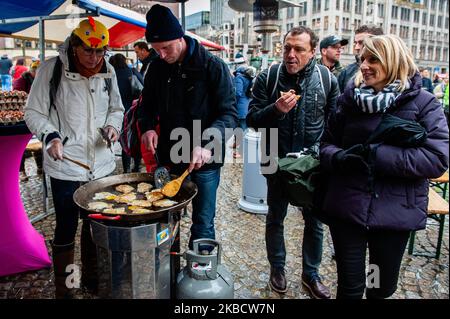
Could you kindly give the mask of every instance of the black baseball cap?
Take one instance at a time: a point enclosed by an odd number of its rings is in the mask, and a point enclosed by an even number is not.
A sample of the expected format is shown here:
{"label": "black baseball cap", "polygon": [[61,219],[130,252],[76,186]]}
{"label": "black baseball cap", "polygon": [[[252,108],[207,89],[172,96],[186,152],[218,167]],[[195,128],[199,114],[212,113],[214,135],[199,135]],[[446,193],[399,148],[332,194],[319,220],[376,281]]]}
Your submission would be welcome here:
{"label": "black baseball cap", "polygon": [[347,45],[350,42],[347,40],[335,35],[330,35],[332,36],[325,37],[320,43],[320,49],[326,48],[330,46],[332,46],[338,43],[339,43],[343,46]]}

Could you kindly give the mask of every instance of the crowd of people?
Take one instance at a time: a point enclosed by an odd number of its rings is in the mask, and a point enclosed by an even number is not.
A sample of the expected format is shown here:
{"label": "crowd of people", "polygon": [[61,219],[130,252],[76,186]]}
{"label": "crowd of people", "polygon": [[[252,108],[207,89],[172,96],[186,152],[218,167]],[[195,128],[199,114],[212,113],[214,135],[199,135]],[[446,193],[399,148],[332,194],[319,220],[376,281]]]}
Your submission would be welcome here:
{"label": "crowd of people", "polygon": [[1,89],[5,91],[9,91],[14,90],[23,91],[29,93],[32,84],[38,67],[40,63],[40,60],[33,59],[29,67],[25,65],[25,58],[18,58],[15,65],[6,53],[0,59],[0,77]]}
{"label": "crowd of people", "polygon": [[[83,218],[81,239],[82,285],[93,292],[97,290],[96,255],[89,229],[87,214],[76,206],[71,196],[80,185],[112,174],[115,168],[114,154],[108,150],[96,128],[103,127],[112,141],[117,141],[123,128],[124,113],[137,103],[137,121],[142,149],[159,158],[160,164],[169,168],[172,174],[179,175],[187,169],[199,193],[193,200],[189,247],[198,238],[215,238],[216,195],[225,154],[228,128],[254,129],[262,132],[269,161],[285,157],[289,154],[312,155],[320,160],[323,175],[320,200],[312,207],[300,207],[305,224],[302,246],[302,283],[314,298],[331,299],[330,289],[323,284],[320,272],[324,223],[328,226],[332,236],[338,275],[337,298],[387,298],[395,292],[402,258],[410,232],[424,228],[427,214],[428,179],[441,176],[448,168],[448,81],[448,76],[439,81],[429,79],[429,70],[418,68],[406,44],[396,35],[387,35],[377,26],[361,26],[355,32],[354,50],[355,62],[345,67],[340,64],[340,53],[348,41],[332,34],[320,40],[310,28],[301,26],[290,29],[283,38],[283,60],[258,73],[244,62],[232,73],[224,62],[185,34],[178,20],[168,8],[157,4],[147,12],[146,42],[136,42],[133,49],[143,66],[139,71],[128,67],[125,56],[117,54],[106,60],[109,36],[105,26],[91,18],[83,20],[61,47],[59,55],[27,70],[18,59],[14,72],[9,72],[12,65],[2,56],[1,76],[14,74],[16,88],[30,92],[25,111],[25,121],[29,128],[44,144],[44,171],[50,176],[56,215],[56,226],[52,245],[56,298],[71,298],[71,290],[65,286],[67,264],[73,263],[78,218]],[[288,288],[285,271],[286,256],[284,226],[289,200],[277,172],[263,171],[267,163],[262,162],[262,170],[267,180],[266,252],[269,265],[269,286],[282,295]],[[418,126],[424,137],[414,143],[396,138],[385,138],[374,142],[373,135],[388,116]],[[369,252],[369,263],[379,267],[380,283],[379,287],[366,287],[366,248]],[[129,154],[122,153],[124,172],[139,171],[140,157],[135,157],[133,170]],[[63,159],[63,154],[87,164],[93,169],[89,172]],[[187,145],[180,134],[175,140],[172,132],[181,127],[191,136]],[[233,157],[243,156],[240,141],[235,139]],[[142,86],[142,94],[133,94],[133,76]],[[56,88],[49,85],[56,73],[59,77]],[[209,254],[212,247],[201,247],[202,253]]]}

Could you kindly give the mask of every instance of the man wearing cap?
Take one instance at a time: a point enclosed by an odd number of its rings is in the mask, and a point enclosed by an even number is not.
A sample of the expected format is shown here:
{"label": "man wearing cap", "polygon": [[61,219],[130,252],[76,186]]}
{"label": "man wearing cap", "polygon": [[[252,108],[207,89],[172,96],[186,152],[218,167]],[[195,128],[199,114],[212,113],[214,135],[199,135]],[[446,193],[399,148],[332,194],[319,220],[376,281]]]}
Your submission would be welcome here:
{"label": "man wearing cap", "polygon": [[[225,149],[225,128],[235,128],[237,124],[237,113],[235,95],[231,75],[226,64],[219,58],[210,53],[191,37],[186,36],[178,20],[167,7],[156,4],[147,13],[146,39],[160,56],[149,66],[142,95],[142,105],[139,109],[138,122],[144,146],[153,154],[157,152],[161,164],[169,167],[173,174],[180,175],[185,169],[189,170],[191,180],[198,186],[198,193],[192,202],[192,223],[189,245],[192,249],[192,241],[199,238],[215,239],[214,220],[216,205],[216,194],[220,176],[220,168],[223,164]],[[210,137],[211,133],[219,134],[213,139],[220,144],[212,149]],[[188,139],[183,139],[179,132],[189,132]],[[160,127],[159,137],[155,130],[158,123]],[[211,250],[209,246],[204,250]]]}
{"label": "man wearing cap", "polygon": [[355,62],[349,65],[340,73],[338,77],[338,82],[341,93],[342,91],[343,93],[346,86],[350,80],[354,79],[355,75],[360,67],[360,59],[359,55],[363,47],[363,42],[366,37],[373,35],[383,35],[383,29],[375,25],[363,25],[356,29],[355,34],[353,45],[353,52],[355,56]]}
{"label": "man wearing cap", "polygon": [[[103,24],[90,18],[81,21],[59,49],[59,56],[41,63],[35,78],[24,110],[26,123],[31,132],[41,139],[44,145],[44,171],[50,178],[56,218],[56,224],[52,247],[52,253],[55,278],[56,298],[73,298],[73,292],[66,284],[66,280],[70,273],[66,272],[68,265],[74,264],[74,243],[80,216],[83,220],[81,234],[81,285],[94,294],[97,289],[97,271],[96,248],[90,234],[90,225],[86,210],[80,210],[73,200],[73,194],[76,189],[86,182],[112,174],[115,168],[114,153],[108,149],[97,129],[103,127],[111,141],[117,141],[122,125],[124,108],[122,104],[114,69],[104,58],[109,39],[109,32]],[[90,167],[88,171],[65,158],[78,161]]]}
{"label": "man wearing cap", "polygon": [[344,46],[348,44],[348,40],[339,37],[334,35],[332,35],[323,39],[320,43],[320,47],[321,57],[317,59],[317,63],[325,66],[337,77],[343,69],[339,61],[340,59],[341,52]]}

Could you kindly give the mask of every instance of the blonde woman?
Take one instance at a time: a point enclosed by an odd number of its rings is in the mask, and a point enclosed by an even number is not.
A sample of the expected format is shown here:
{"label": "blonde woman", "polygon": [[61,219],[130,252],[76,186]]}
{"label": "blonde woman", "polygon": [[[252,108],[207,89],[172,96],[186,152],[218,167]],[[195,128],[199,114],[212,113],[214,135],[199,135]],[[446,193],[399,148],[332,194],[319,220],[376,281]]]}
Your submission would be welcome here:
{"label": "blonde woman", "polygon": [[[427,213],[428,178],[440,176],[448,167],[448,128],[441,106],[434,96],[421,88],[421,78],[410,51],[399,37],[392,35],[366,37],[361,55],[362,64],[354,82],[349,84],[338,100],[338,108],[322,138],[321,152],[321,162],[329,177],[323,208],[329,224],[336,255],[338,278],[337,298],[362,298],[366,289],[366,298],[387,298],[396,291],[400,265],[410,231],[425,228]],[[400,144],[365,144],[386,113],[421,125],[427,133],[426,139],[413,147]],[[369,252],[370,285],[366,286],[366,248]]]}

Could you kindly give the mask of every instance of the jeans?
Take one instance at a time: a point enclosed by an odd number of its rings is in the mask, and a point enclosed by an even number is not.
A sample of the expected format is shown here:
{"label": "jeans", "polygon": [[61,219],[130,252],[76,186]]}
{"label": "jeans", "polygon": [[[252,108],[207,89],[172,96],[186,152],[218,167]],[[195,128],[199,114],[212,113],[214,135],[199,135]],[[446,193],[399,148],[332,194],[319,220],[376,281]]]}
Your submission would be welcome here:
{"label": "jeans", "polygon": [[[267,179],[268,192],[267,193],[267,199],[269,208],[266,220],[266,246],[268,259],[272,267],[277,268],[284,268],[285,264],[286,254],[284,239],[284,220],[287,213],[288,201],[278,180],[270,175]],[[317,277],[319,272],[319,267],[322,259],[323,241],[323,227],[321,222],[315,218],[310,210],[303,209],[303,216],[305,223],[304,233],[302,247],[302,260],[303,274],[309,278]]]}
{"label": "jeans", "polygon": [[66,245],[74,242],[80,214],[83,219],[87,219],[87,212],[77,206],[73,200],[73,195],[76,189],[80,187],[84,182],[62,180],[51,178],[51,186],[54,205],[56,218],[56,224],[53,244],[58,245]]}
{"label": "jeans", "polygon": [[[409,231],[372,230],[368,230],[361,226],[340,221],[337,221],[330,224],[330,231],[332,236],[337,266],[338,280],[337,299],[362,299],[365,289],[367,299],[375,299],[386,298],[390,296],[396,291],[400,266],[409,236]],[[379,276],[371,269],[370,276],[375,278],[379,278],[379,287],[368,287],[366,290],[366,251],[368,246],[369,252],[369,264],[378,266],[379,272]],[[375,279],[372,283],[376,283]]]}
{"label": "jeans", "polygon": [[0,74],[1,84],[1,89],[4,91],[11,91],[12,89],[12,79],[11,75],[7,74],[2,74],[1,76]]}
{"label": "jeans", "polygon": [[[220,168],[217,169],[201,171],[193,171],[190,176],[193,183],[197,184],[198,193],[192,201],[192,218],[191,235],[189,241],[189,248],[192,249],[192,243],[195,239],[204,238],[215,239],[214,221],[216,209],[216,200],[217,190],[220,179]],[[206,249],[210,250],[210,247],[200,248],[202,249]]]}

